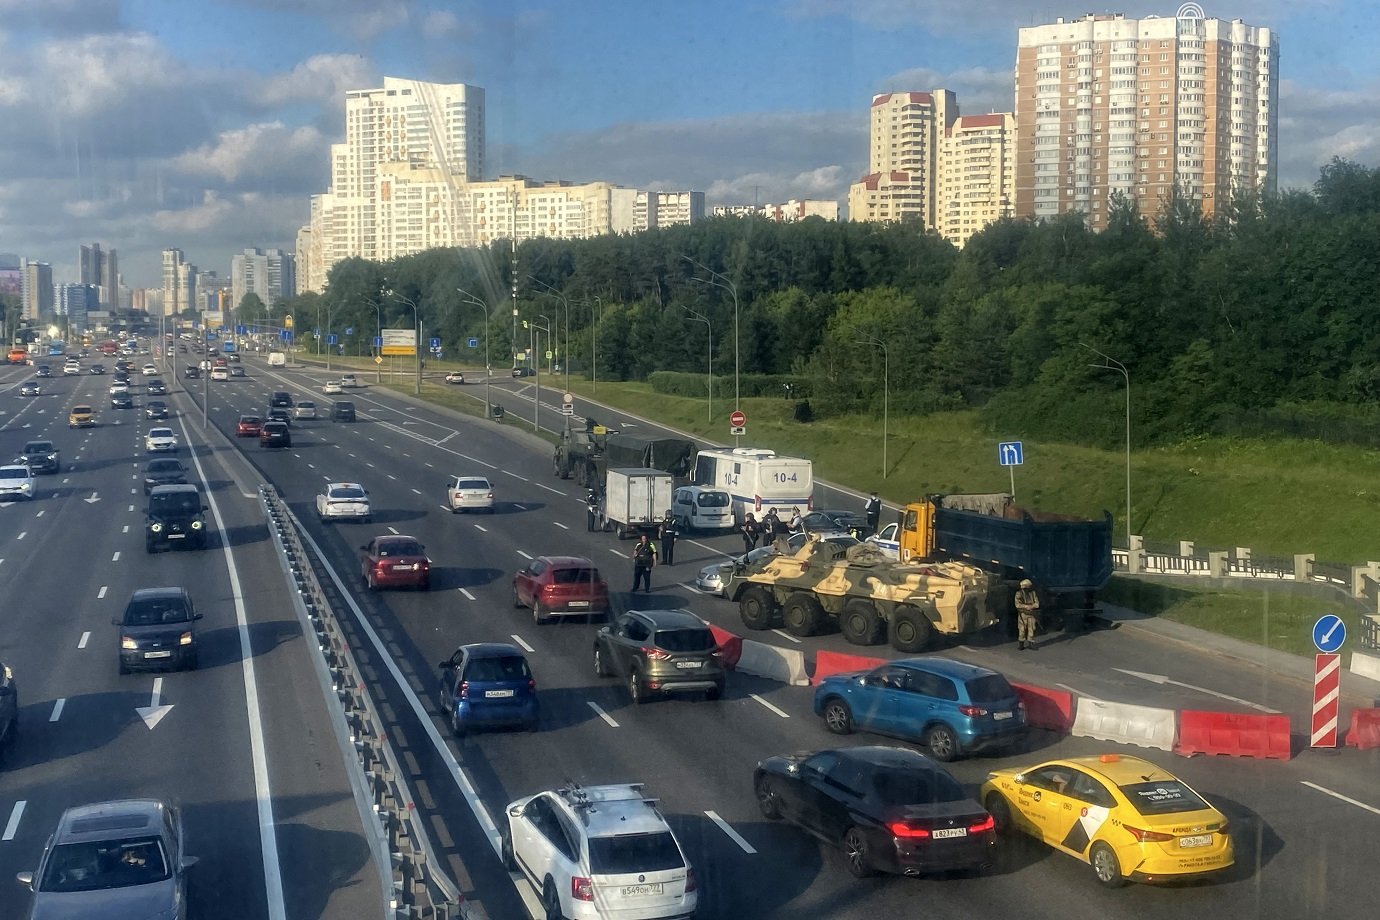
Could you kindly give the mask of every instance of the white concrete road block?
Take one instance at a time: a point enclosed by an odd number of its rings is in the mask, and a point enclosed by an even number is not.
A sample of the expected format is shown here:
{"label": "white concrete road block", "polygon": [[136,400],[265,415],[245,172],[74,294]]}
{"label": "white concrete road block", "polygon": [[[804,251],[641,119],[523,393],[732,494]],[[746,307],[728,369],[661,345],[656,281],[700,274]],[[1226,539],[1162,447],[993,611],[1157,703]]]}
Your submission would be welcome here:
{"label": "white concrete road block", "polygon": [[802,651],[782,648],[747,639],[742,641],[742,652],[736,667],[737,671],[776,680],[798,686],[809,686],[805,658]]}
{"label": "white concrete road block", "polygon": [[1078,697],[1072,735],[1169,751],[1173,750],[1176,737],[1176,713],[1171,710],[1117,703]]}
{"label": "white concrete road block", "polygon": [[1350,670],[1356,675],[1374,680],[1380,681],[1380,655],[1358,652],[1352,652]]}

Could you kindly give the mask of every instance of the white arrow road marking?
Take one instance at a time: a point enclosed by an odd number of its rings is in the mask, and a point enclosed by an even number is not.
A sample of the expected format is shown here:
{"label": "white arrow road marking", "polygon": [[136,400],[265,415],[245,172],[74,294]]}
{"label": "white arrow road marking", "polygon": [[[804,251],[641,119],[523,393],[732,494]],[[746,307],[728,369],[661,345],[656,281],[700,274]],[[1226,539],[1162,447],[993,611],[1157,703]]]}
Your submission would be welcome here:
{"label": "white arrow road marking", "polygon": [[159,677],[154,680],[151,697],[151,701],[149,707],[137,707],[136,711],[151,731],[173,708],[172,704],[160,705],[160,701],[163,678]]}
{"label": "white arrow road marking", "polygon": [[[99,501],[100,499],[97,492],[93,491],[90,497],[83,500],[89,504],[93,504]],[[133,489],[130,491],[133,492]]]}
{"label": "white arrow road marking", "polygon": [[1271,714],[1277,714],[1279,711],[1260,704],[1223,693],[1194,685],[1171,679],[1164,675],[1159,675],[1118,668],[1112,669],[1154,683],[1162,685],[1166,684],[1188,689]]}

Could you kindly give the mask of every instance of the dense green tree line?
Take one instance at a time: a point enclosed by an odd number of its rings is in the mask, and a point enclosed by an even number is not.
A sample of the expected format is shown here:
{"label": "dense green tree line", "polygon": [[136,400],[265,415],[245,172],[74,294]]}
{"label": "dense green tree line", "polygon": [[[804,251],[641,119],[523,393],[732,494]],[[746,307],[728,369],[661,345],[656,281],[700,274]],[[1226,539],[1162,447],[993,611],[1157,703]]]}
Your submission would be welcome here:
{"label": "dense green tree line", "polygon": [[[1103,367],[1099,352],[1123,363],[1130,378],[1137,441],[1176,439],[1327,404],[1326,414],[1367,418],[1380,388],[1380,171],[1334,159],[1311,190],[1225,202],[1214,219],[1205,220],[1191,201],[1171,200],[1146,220],[1129,200],[1112,201],[1109,229],[1094,235],[1076,214],[1045,222],[1002,221],[974,237],[962,251],[914,227],[808,220],[793,224],[736,218],[579,241],[535,240],[517,247],[517,297],[509,286],[514,255],[507,242],[482,251],[435,250],[381,264],[352,259],[333,267],[326,290],[275,306],[296,316],[298,330],[354,328],[345,350],[366,352],[378,327],[411,328],[419,317],[425,337],[441,336],[448,357],[483,359],[485,301],[492,364],[500,370],[533,341],[579,373],[607,379],[643,379],[657,370],[704,374],[710,334],[715,375],[752,374],[807,378],[814,412],[880,411],[883,355],[889,359],[892,411],[980,407],[994,426],[1038,436],[1115,444],[1123,433],[1123,377]],[[540,338],[523,321],[552,328]]]}

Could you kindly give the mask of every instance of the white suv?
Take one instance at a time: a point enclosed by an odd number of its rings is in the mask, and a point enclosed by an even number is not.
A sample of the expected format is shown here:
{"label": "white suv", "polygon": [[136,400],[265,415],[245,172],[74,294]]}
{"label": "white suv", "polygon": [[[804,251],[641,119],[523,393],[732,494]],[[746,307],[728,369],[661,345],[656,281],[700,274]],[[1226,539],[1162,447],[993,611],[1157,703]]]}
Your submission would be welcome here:
{"label": "white suv", "polygon": [[504,865],[523,874],[539,893],[546,916],[582,920],[615,916],[629,920],[662,920],[692,917],[699,899],[695,874],[654,800],[644,797],[642,784],[583,786],[574,785],[519,799],[507,807],[501,831]]}

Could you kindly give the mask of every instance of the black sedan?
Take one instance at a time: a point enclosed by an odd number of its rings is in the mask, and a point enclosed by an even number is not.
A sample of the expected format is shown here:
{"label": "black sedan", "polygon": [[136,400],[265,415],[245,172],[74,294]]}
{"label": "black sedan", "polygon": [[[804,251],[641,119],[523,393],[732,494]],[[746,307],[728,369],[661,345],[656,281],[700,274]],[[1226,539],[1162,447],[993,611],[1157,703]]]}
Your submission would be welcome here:
{"label": "black sedan", "polygon": [[866,529],[866,516],[856,512],[843,510],[815,510],[802,515],[802,527],[806,532],[823,533],[847,533],[857,536]]}
{"label": "black sedan", "polygon": [[865,746],[771,757],[759,763],[754,775],[754,787],[760,810],[768,820],[787,820],[843,851],[847,870],[858,878],[881,871],[912,876],[933,872],[981,869],[991,864],[996,844],[994,820],[941,765],[912,749],[887,746]]}
{"label": "black sedan", "polygon": [[134,403],[132,398],[128,393],[122,394],[113,394],[110,398],[111,409],[126,409],[133,408]]}
{"label": "black sedan", "polygon": [[160,400],[149,400],[145,406],[145,415],[147,419],[154,420],[169,419],[169,410],[165,402]]}

